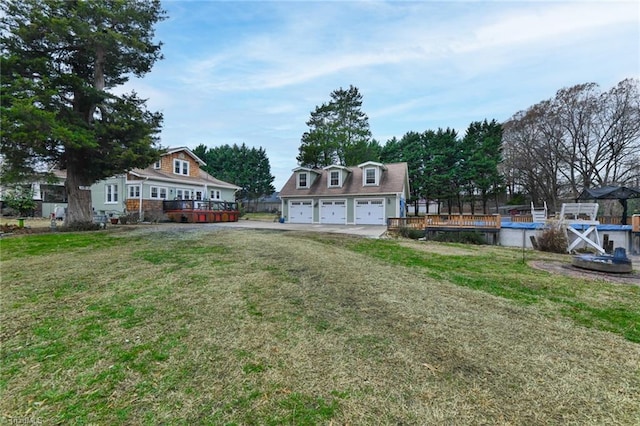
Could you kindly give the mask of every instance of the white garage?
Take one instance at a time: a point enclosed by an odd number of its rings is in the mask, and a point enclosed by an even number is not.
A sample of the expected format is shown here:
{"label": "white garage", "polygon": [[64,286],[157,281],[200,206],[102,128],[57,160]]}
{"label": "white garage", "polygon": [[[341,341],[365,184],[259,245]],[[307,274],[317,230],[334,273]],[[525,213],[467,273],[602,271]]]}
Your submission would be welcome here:
{"label": "white garage", "polygon": [[313,223],[313,209],[311,200],[299,200],[295,201],[289,201],[289,216],[288,221],[291,223]]}
{"label": "white garage", "polygon": [[384,215],[384,199],[372,199],[368,200],[355,200],[355,223],[359,225],[367,224],[368,225],[385,225],[386,223]]}
{"label": "white garage", "polygon": [[325,224],[346,224],[346,200],[320,200],[320,223]]}

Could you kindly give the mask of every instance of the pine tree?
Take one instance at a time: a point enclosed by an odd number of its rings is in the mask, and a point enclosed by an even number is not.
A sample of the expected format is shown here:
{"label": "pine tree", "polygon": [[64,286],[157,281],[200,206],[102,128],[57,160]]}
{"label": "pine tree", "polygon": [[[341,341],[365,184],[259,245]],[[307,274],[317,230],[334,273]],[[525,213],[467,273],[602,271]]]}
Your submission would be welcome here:
{"label": "pine tree", "polygon": [[162,121],[162,114],[147,111],[143,100],[134,93],[117,96],[110,90],[128,81],[130,75],[143,76],[161,56],[159,43],[154,42],[154,25],[165,17],[158,0],[122,1],[64,1],[8,0],[0,3],[1,83],[2,87],[1,112],[1,147],[4,158],[2,177],[4,181],[19,181],[32,176],[42,164],[55,165],[67,172],[66,187],[69,203],[66,219],[68,223],[92,221],[91,194],[85,188],[98,181],[136,167],[146,167],[159,156],[156,137]]}

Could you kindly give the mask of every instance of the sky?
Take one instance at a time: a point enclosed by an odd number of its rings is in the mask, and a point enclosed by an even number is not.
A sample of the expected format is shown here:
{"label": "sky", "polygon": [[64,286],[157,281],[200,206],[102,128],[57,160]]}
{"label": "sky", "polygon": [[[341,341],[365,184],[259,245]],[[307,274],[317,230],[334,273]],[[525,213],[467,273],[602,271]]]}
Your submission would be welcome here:
{"label": "sky", "polygon": [[553,96],[560,89],[594,81],[605,92],[625,78],[640,77],[640,1],[373,1],[196,1],[174,0],[161,2],[168,18],[156,25],[156,39],[162,42],[163,59],[142,79],[133,78],[122,88],[147,98],[147,109],[164,113],[164,124],[160,135],[162,147],[220,146],[245,143],[248,147],[265,148],[277,192],[281,189],[295,167],[302,134],[309,129],[306,123],[316,107],[328,102],[332,91],[354,85],[363,96],[362,110],[368,117],[372,136],[383,145],[393,137],[400,138],[407,132],[453,128],[462,136],[471,122],[494,119],[501,123],[515,114]]}

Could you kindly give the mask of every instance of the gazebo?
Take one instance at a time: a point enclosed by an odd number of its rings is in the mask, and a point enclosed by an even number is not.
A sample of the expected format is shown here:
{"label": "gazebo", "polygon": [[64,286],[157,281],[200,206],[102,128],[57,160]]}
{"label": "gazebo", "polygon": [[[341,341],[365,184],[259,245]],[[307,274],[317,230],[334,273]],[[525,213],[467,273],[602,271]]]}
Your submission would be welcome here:
{"label": "gazebo", "polygon": [[627,224],[627,200],[630,198],[640,198],[640,188],[631,188],[623,186],[605,186],[598,188],[585,188],[576,200],[592,200],[617,199],[622,204],[623,208],[622,218],[621,222],[623,226]]}

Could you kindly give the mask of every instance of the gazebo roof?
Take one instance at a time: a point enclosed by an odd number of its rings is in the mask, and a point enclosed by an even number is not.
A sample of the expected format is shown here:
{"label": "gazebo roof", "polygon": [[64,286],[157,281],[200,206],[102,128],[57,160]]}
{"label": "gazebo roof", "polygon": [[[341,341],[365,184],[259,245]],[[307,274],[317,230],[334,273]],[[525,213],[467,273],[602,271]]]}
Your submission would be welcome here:
{"label": "gazebo roof", "polygon": [[585,188],[579,196],[577,200],[604,199],[616,199],[621,200],[640,197],[640,189],[636,188],[631,188],[623,186],[606,186],[598,188]]}

